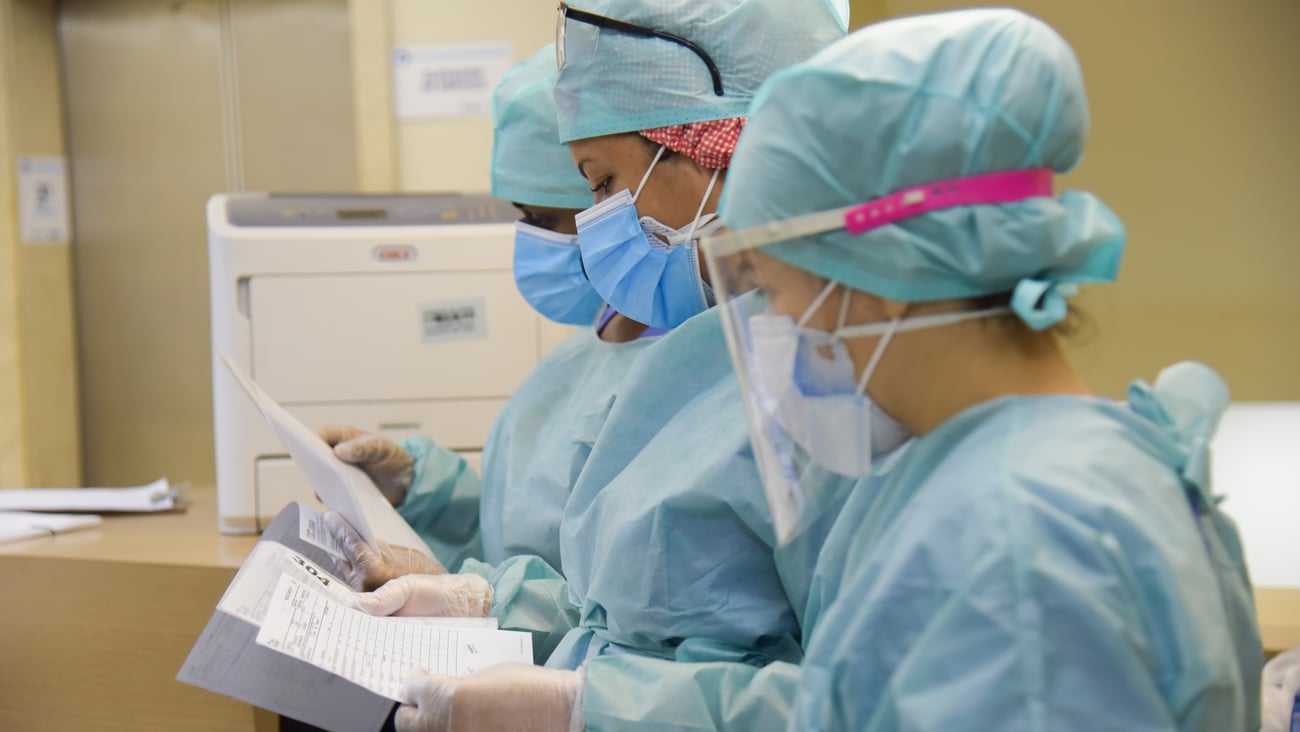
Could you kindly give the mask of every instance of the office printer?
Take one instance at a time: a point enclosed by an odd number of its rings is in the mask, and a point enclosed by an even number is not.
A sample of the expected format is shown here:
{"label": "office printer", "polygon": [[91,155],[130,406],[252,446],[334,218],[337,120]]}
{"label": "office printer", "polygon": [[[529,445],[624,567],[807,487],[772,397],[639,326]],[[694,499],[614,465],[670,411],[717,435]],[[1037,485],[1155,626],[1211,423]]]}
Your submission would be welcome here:
{"label": "office printer", "polygon": [[349,424],[396,439],[420,433],[475,460],[503,403],[541,357],[568,330],[540,318],[519,295],[512,276],[513,233],[518,211],[506,201],[475,195],[294,195],[236,193],[215,195],[208,204],[215,442],[219,528],[224,533],[259,532],[290,500],[313,502],[313,492],[253,405],[214,355],[220,349],[246,370],[269,395],[307,425]]}

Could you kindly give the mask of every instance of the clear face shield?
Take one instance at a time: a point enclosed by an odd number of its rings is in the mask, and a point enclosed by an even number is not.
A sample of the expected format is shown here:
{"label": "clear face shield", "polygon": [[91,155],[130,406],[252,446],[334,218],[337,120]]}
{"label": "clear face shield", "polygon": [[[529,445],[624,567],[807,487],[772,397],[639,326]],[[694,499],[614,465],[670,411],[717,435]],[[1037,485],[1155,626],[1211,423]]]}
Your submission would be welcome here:
{"label": "clear face shield", "polygon": [[842,295],[832,298],[839,286],[748,248],[723,254],[715,244],[729,240],[725,236],[705,241],[712,278],[749,425],[755,455],[779,541],[784,544],[800,532],[809,511],[829,489],[830,481],[858,479],[870,472],[873,453],[890,451],[908,438],[906,431],[878,410],[858,387],[858,373],[842,341],[831,331],[813,327],[813,319],[825,328],[826,316],[848,300]]}
{"label": "clear face shield", "polygon": [[[901,333],[1003,314],[1008,308],[947,312],[868,323],[848,323],[852,290],[764,254],[759,247],[776,242],[806,240],[805,246],[816,246],[815,235],[840,229],[856,235],[924,212],[952,206],[1020,200],[1050,191],[1050,171],[1036,170],[984,175],[910,189],[859,205],[811,214],[707,238],[702,242],[750,427],[753,446],[779,541],[785,543],[799,532],[829,479],[858,479],[871,473],[874,459],[892,452],[911,437],[905,427],[871,401],[865,389],[893,337]],[[850,357],[846,340],[875,338],[869,357],[859,364]]]}

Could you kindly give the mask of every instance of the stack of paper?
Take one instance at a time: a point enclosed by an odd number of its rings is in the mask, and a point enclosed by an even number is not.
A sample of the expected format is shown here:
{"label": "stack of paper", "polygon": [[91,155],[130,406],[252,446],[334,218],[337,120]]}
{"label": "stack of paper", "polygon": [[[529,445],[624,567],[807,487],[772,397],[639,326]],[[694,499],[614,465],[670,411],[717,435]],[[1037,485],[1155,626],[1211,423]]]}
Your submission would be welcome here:
{"label": "stack of paper", "polygon": [[[499,662],[533,662],[531,634],[497,630],[495,620],[483,618],[430,618],[374,617],[354,609],[354,592],[329,569],[343,556],[317,511],[293,502],[275,518],[233,580],[178,675],[178,679],[328,730],[378,730],[400,696],[404,678],[416,670],[463,676]],[[217,355],[261,413],[327,507],[341,514],[369,544],[384,542],[406,546],[432,556],[432,552],[361,470],[338,459],[324,441],[270,398],[222,352]]]}
{"label": "stack of paper", "polygon": [[172,487],[165,478],[144,486],[128,488],[16,489],[0,490],[0,542],[12,541],[54,535],[74,530],[99,526],[102,522],[97,513],[137,513],[171,511],[179,507],[178,492],[182,486]]}
{"label": "stack of paper", "polygon": [[497,663],[533,661],[531,634],[497,630],[494,618],[437,618],[375,617],[353,609],[353,590],[330,571],[340,554],[329,533],[323,530],[320,514],[296,502],[286,507],[272,522],[231,583],[179,673],[180,680],[328,730],[379,730],[397,700],[406,676],[416,669],[462,676]]}
{"label": "stack of paper", "polygon": [[174,510],[178,504],[178,492],[182,486],[171,486],[165,477],[147,485],[130,488],[15,489],[0,491],[0,511],[40,511],[101,513],[114,512],[157,512]]}

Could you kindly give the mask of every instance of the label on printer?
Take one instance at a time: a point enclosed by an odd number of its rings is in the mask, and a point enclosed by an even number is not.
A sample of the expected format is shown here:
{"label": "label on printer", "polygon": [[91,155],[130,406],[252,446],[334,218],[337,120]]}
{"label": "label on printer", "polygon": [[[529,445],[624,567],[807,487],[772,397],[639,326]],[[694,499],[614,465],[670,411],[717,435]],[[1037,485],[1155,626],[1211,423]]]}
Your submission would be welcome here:
{"label": "label on printer", "polygon": [[437,343],[454,340],[477,339],[486,338],[486,310],[485,301],[481,298],[424,303],[419,306],[422,340],[424,344]]}

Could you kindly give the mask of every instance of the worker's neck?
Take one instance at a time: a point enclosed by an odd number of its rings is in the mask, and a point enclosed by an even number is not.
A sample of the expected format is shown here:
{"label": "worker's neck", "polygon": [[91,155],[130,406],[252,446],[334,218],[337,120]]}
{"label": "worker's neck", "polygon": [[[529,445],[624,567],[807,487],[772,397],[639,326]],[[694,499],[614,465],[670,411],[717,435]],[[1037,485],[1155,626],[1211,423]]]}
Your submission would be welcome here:
{"label": "worker's neck", "polygon": [[886,350],[867,388],[882,409],[903,423],[914,435],[925,435],[955,415],[971,407],[1000,397],[1058,394],[1090,395],[1090,389],[1074,370],[1053,334],[1028,331],[1017,323],[974,321],[943,328],[899,334]]}
{"label": "worker's neck", "polygon": [[603,341],[613,343],[627,343],[638,339],[649,327],[632,320],[620,314],[615,314],[599,333],[599,338]]}

